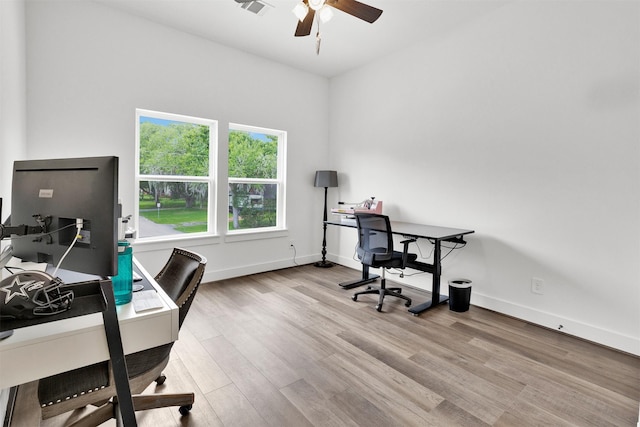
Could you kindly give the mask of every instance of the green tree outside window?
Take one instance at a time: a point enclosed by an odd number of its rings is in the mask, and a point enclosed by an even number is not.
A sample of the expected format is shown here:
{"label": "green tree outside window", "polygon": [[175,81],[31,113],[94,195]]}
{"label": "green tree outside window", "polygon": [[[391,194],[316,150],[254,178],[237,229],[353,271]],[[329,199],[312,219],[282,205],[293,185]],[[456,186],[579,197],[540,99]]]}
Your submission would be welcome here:
{"label": "green tree outside window", "polygon": [[278,175],[278,136],[261,133],[257,134],[245,131],[235,130],[229,130],[229,198],[230,216],[229,229],[243,229],[267,227],[274,227],[277,223],[277,181]]}

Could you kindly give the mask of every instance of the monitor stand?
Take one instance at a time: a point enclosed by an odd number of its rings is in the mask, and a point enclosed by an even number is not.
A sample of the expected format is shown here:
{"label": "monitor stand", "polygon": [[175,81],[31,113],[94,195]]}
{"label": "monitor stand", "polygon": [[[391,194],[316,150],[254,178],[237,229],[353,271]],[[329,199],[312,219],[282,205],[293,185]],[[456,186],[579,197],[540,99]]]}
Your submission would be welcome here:
{"label": "monitor stand", "polygon": [[0,332],[0,340],[2,340],[9,337],[9,336],[13,335],[14,330],[6,330],[8,331],[4,331]]}

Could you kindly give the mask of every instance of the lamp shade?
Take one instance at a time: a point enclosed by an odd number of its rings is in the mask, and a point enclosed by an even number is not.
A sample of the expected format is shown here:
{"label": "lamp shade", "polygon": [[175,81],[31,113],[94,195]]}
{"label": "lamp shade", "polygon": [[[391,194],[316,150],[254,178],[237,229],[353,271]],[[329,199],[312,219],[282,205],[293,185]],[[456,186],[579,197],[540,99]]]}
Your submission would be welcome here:
{"label": "lamp shade", "polygon": [[316,171],[314,185],[316,187],[338,187],[338,179],[336,171],[324,170],[319,170],[321,171]]}

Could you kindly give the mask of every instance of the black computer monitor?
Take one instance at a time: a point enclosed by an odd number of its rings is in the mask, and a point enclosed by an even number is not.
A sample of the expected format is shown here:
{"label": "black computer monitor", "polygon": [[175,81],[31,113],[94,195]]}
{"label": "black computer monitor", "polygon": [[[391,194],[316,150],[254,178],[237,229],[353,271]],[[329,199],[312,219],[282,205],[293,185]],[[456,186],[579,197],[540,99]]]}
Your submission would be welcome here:
{"label": "black computer monitor", "polygon": [[59,268],[102,276],[113,276],[117,274],[117,250],[119,209],[118,202],[118,157],[98,157],[14,161],[12,189],[11,226],[27,225],[45,229],[45,233],[29,234],[22,236],[12,235],[13,255],[26,261],[43,262],[57,265],[78,233],[76,223],[82,221],[81,237],[65,257]]}

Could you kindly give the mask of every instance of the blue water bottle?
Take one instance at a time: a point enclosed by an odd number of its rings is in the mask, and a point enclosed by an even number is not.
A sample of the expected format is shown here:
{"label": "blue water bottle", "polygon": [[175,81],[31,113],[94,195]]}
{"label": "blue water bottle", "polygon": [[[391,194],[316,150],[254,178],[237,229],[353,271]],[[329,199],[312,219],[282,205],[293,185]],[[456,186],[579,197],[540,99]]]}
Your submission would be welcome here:
{"label": "blue water bottle", "polygon": [[133,271],[132,248],[128,241],[118,241],[118,274],[112,278],[112,281],[116,305],[122,305],[130,302],[132,298],[133,276]]}

